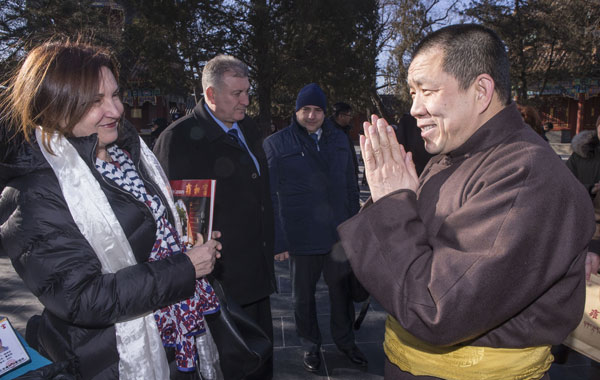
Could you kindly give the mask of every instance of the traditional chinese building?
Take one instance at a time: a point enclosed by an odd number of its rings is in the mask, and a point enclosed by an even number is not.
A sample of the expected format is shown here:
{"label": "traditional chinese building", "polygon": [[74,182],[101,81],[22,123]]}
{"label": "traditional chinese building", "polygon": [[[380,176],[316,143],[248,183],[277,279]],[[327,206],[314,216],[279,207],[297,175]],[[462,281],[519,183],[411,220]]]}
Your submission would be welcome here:
{"label": "traditional chinese building", "polygon": [[[186,97],[167,94],[158,88],[147,88],[139,78],[146,69],[144,63],[137,63],[127,78],[128,86],[122,89],[121,95],[124,106],[124,117],[140,132],[146,132],[155,118],[163,118],[170,122],[184,115],[195,106],[195,101],[194,97]],[[97,0],[92,2],[92,6],[100,9],[105,16],[110,33],[120,34],[128,24],[135,20],[135,13],[126,8],[127,3],[120,0]]]}
{"label": "traditional chinese building", "polygon": [[122,101],[125,106],[124,116],[140,131],[147,129],[154,119],[159,118],[164,118],[170,122],[188,113],[195,105],[195,99],[191,97],[176,96],[167,94],[162,94],[160,89],[154,89],[134,88],[132,89],[124,89],[122,95]]}
{"label": "traditional chinese building", "polygon": [[539,95],[541,102],[539,109],[543,122],[549,121],[553,123],[555,130],[562,130],[566,140],[583,130],[595,128],[595,123],[600,114],[600,79],[595,78],[593,79],[588,78],[584,79],[576,79],[547,84],[540,95],[539,89],[533,86],[529,94]]}

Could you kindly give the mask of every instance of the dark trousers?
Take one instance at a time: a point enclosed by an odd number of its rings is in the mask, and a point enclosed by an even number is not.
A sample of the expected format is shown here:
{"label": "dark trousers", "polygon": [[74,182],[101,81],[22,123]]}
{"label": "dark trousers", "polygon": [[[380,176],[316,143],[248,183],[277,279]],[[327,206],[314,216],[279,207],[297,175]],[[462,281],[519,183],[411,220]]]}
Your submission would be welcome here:
{"label": "dark trousers", "polygon": [[[272,343],[273,341],[273,323],[270,304],[270,297],[266,297],[258,301],[250,304],[242,305],[242,307],[249,317],[257,323],[269,337]],[[251,375],[246,377],[247,380],[270,380],[273,376],[273,358],[271,354],[270,359],[265,362],[263,366],[259,368],[256,372]]]}
{"label": "dark trousers", "polygon": [[[398,367],[392,363],[386,357],[384,368],[384,380],[444,380],[436,377],[426,376],[415,376],[408,372],[403,371]],[[547,372],[540,380],[550,380],[550,376]]]}
{"label": "dark trousers", "polygon": [[330,327],[333,340],[339,349],[348,349],[355,345],[354,334],[352,327],[355,315],[353,302],[350,295],[350,278],[351,268],[346,258],[333,258],[331,253],[319,255],[290,255],[296,329],[305,351],[316,352],[320,349],[322,339],[317,320],[317,314],[315,298],[316,285],[322,273],[328,287],[330,303]]}

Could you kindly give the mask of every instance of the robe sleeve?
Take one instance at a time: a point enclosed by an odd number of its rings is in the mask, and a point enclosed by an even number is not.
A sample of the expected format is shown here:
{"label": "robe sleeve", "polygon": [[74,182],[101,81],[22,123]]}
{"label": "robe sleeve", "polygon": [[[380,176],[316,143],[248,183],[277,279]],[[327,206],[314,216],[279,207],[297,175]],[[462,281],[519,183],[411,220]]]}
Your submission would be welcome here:
{"label": "robe sleeve", "polygon": [[[565,289],[561,295],[566,299],[582,286],[585,251],[593,232],[593,218],[590,200],[563,175],[557,173],[553,178],[530,170],[531,164],[515,163],[513,156],[497,159],[485,169],[485,174],[464,179],[462,188],[436,192],[435,199],[417,199],[417,195],[409,190],[396,191],[382,198],[339,227],[341,240],[356,275],[372,296],[408,331],[420,339],[435,345],[452,345],[473,339],[505,323],[537,300],[564,278],[570,276],[573,289]],[[436,223],[423,223],[418,202],[427,202],[439,212],[451,209],[445,217],[438,217]],[[445,204],[444,193],[461,191],[460,205],[453,207]]]}

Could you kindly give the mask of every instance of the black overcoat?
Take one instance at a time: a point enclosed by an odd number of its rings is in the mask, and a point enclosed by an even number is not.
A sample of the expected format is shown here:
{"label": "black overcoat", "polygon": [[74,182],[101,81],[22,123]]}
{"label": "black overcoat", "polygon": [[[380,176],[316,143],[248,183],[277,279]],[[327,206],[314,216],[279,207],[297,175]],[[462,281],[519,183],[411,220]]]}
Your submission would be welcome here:
{"label": "black overcoat", "polygon": [[154,152],[161,163],[170,180],[193,179],[216,179],[215,209],[213,229],[221,232],[222,256],[217,262],[213,273],[223,284],[228,295],[241,305],[249,304],[270,295],[275,289],[273,253],[273,213],[271,205],[269,189],[268,168],[262,145],[262,137],[256,124],[247,115],[239,124],[250,149],[259,162],[260,175],[253,162],[244,149],[231,140],[204,107],[205,101],[201,100],[192,113],[170,125],[160,136],[155,145]]}

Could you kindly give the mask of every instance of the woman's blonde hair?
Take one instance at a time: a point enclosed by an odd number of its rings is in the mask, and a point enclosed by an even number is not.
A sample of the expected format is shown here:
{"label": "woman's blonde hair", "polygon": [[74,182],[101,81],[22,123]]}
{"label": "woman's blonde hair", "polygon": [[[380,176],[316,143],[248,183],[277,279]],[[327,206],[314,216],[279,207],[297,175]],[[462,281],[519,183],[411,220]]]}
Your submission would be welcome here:
{"label": "woman's blonde hair", "polygon": [[118,81],[117,62],[107,49],[95,46],[79,40],[75,41],[50,41],[32,49],[18,70],[11,78],[2,103],[2,108],[6,114],[7,123],[16,135],[20,133],[29,143],[36,127],[41,125],[44,146],[50,153],[49,141],[50,135],[56,132],[68,137],[72,135],[73,128],[92,107],[99,89],[101,72],[101,67],[107,67]]}

